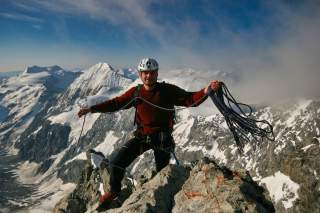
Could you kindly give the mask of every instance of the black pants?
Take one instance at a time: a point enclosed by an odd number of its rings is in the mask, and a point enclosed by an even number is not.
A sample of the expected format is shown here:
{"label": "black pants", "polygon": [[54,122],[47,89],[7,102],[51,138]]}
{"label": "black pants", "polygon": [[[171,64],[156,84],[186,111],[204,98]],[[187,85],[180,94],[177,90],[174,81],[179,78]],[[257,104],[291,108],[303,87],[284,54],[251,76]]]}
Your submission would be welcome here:
{"label": "black pants", "polygon": [[174,150],[174,142],[171,133],[164,132],[160,132],[149,136],[136,136],[127,142],[118,150],[114,156],[110,161],[110,184],[112,192],[121,192],[121,182],[124,176],[125,168],[129,166],[136,158],[148,150],[153,149],[155,158],[156,166],[157,171],[159,171],[167,165],[169,164],[170,157],[170,153]]}

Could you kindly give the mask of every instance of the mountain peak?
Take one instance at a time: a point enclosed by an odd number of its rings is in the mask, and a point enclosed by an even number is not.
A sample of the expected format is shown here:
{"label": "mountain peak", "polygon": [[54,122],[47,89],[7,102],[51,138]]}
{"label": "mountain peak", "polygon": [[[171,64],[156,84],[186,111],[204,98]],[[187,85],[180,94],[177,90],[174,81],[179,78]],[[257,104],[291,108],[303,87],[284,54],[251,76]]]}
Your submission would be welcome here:
{"label": "mountain peak", "polygon": [[56,65],[46,67],[42,67],[38,66],[34,65],[36,66],[30,66],[30,67],[28,66],[24,72],[25,73],[37,73],[46,71],[47,72],[53,72],[61,70],[63,70],[62,68]]}
{"label": "mountain peak", "polygon": [[100,62],[92,66],[92,68],[103,70],[109,70],[114,71],[114,68],[109,64],[104,62]]}

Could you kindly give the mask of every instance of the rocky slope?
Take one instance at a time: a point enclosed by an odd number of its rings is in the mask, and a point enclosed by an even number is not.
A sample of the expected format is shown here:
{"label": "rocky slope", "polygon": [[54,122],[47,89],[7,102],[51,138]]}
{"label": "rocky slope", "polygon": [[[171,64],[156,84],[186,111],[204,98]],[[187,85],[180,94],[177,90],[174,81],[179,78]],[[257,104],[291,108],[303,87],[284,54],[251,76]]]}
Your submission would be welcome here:
{"label": "rocky slope", "polygon": [[[139,182],[134,189],[130,184],[125,184],[124,189],[120,197],[116,199],[107,212],[176,212],[261,212],[274,212],[275,210],[270,199],[264,193],[264,189],[252,181],[250,176],[229,170],[225,167],[219,167],[215,162],[205,159],[198,162],[193,167],[187,167],[175,165],[169,165],[145,183]],[[53,212],[84,212],[91,208],[98,198],[98,194],[97,190],[99,183],[95,182],[97,172],[94,172],[91,165],[87,165],[74,192],[70,195],[59,202],[55,207]],[[109,175],[107,171],[104,169],[99,171],[102,178],[102,182],[108,182]],[[110,187],[105,183],[105,191]]]}

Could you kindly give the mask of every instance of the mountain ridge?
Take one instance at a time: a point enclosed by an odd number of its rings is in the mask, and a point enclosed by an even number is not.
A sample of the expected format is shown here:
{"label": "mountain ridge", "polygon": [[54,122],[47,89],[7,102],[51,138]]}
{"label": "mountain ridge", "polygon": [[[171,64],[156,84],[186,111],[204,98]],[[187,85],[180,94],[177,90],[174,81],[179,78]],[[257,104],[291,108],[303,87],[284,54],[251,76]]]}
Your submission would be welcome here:
{"label": "mountain ridge", "polygon": [[[302,212],[307,209],[319,209],[316,201],[319,197],[319,154],[320,102],[316,100],[304,100],[285,103],[283,107],[267,106],[257,106],[254,115],[258,119],[266,119],[273,124],[277,139],[274,143],[266,141],[259,143],[252,141],[246,145],[244,154],[240,155],[234,142],[232,135],[228,129],[223,116],[213,113],[209,116],[194,115],[188,108],[177,113],[177,122],[174,128],[173,136],[176,142],[176,153],[180,162],[184,165],[188,165],[204,157],[208,157],[216,162],[220,166],[226,166],[233,171],[245,170],[249,171],[253,179],[261,184],[270,193],[276,212]],[[12,129],[11,132],[0,126],[2,141],[6,138],[12,143],[17,141],[16,136],[20,136],[15,148],[19,150],[19,157],[23,160],[17,170],[18,175],[24,178],[23,171],[27,168],[39,177],[35,183],[46,184],[48,180],[54,182],[56,187],[47,191],[39,191],[39,194],[51,193],[55,196],[56,203],[62,196],[63,192],[68,193],[74,188],[80,174],[87,159],[84,153],[91,148],[101,151],[108,157],[130,137],[133,130],[133,109],[112,114],[94,114],[87,116],[82,136],[79,141],[82,123],[76,116],[81,100],[87,105],[93,104],[99,101],[108,99],[120,94],[128,88],[137,84],[136,79],[127,78],[120,72],[102,64],[97,64],[82,72],[62,91],[57,93],[50,102],[45,102],[49,96],[44,96],[45,107],[38,109],[36,115],[31,114],[32,119],[24,129]],[[152,153],[150,151],[139,157],[128,169],[137,180],[141,174],[148,176],[150,170],[154,167]],[[28,209],[53,209],[45,206],[46,200],[45,195],[28,198],[29,204],[37,201],[38,205],[30,205]],[[9,87],[1,87],[2,95],[2,101],[10,99],[3,98],[12,93]],[[282,190],[278,191],[268,186],[270,180],[279,182]],[[193,82],[189,79],[184,80],[180,75],[182,82]],[[212,111],[212,104],[208,99],[207,103]],[[292,188],[296,182],[300,188]],[[16,106],[11,104],[5,106],[10,108]],[[16,88],[24,89],[15,83]],[[106,69],[98,69],[102,66]],[[22,108],[16,108],[17,112]],[[199,111],[204,110],[197,107]],[[19,181],[24,182],[23,178]],[[315,188],[316,192],[312,193]]]}

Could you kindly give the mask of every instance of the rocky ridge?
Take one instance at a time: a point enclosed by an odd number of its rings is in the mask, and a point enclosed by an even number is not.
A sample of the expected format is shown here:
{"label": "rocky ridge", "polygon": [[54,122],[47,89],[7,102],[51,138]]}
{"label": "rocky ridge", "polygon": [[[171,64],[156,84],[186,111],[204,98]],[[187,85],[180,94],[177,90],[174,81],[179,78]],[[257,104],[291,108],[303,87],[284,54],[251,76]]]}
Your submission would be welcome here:
{"label": "rocky ridge", "polygon": [[[116,213],[127,212],[204,212],[274,212],[275,210],[270,200],[264,192],[263,188],[257,185],[248,174],[243,174],[229,170],[225,167],[218,166],[215,162],[208,159],[203,159],[192,166],[187,167],[176,165],[169,165],[157,174],[147,180],[137,183],[134,188],[130,182],[124,180],[124,188],[120,196],[113,203],[107,212],[112,212]],[[66,212],[70,213],[77,212],[84,212],[91,208],[98,199],[99,194],[97,190],[99,184],[95,181],[97,174],[88,163],[86,168],[83,172],[81,177],[75,190],[72,194],[60,201],[55,207],[53,212]],[[106,169],[99,170],[105,190],[109,190],[108,181],[109,176]]]}

